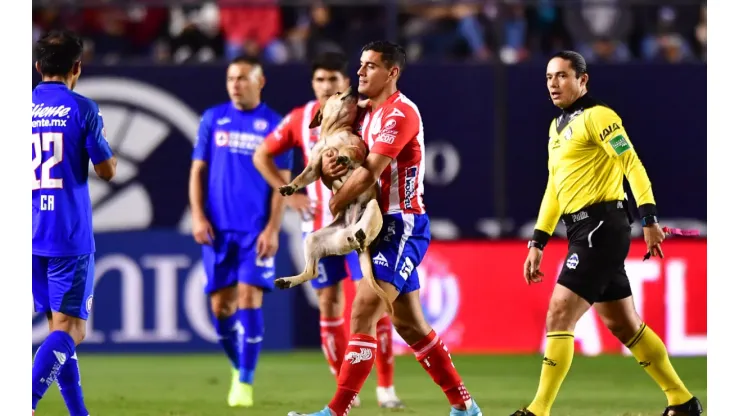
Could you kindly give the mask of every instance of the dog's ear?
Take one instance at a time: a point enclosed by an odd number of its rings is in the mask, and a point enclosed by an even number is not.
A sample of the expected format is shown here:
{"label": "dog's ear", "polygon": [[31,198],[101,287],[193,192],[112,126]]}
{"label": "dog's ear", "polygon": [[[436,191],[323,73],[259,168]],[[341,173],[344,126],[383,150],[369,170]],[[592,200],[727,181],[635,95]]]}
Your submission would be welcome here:
{"label": "dog's ear", "polygon": [[312,129],[320,126],[322,121],[322,111],[320,108],[310,123],[308,127]]}

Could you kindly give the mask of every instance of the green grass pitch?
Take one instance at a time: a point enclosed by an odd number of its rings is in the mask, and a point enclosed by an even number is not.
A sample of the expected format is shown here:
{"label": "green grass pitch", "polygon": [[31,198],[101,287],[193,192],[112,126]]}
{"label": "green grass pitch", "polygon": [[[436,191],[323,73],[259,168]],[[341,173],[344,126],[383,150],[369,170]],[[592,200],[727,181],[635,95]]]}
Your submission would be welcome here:
{"label": "green grass pitch", "polygon": [[[319,350],[314,352],[268,353],[262,354],[255,380],[255,407],[247,409],[227,408],[226,399],[231,374],[225,357],[220,355],[191,355],[131,356],[80,354],[80,363],[87,406],[94,416],[285,416],[289,410],[317,411],[327,403],[334,391],[334,382]],[[609,356],[589,357],[576,356],[567,379],[561,389],[551,416],[660,416],[665,405],[665,396],[632,357]],[[506,416],[520,406],[528,404],[536,391],[540,369],[541,356],[457,355],[453,359],[469,390],[487,416]],[[412,356],[397,357],[395,387],[408,409],[397,411],[379,409],[375,402],[375,374],[374,370],[361,393],[362,406],[351,411],[351,416],[402,415],[444,416],[449,414],[449,407],[443,394],[431,380]],[[699,358],[673,358],[674,366],[690,390],[701,399],[706,408],[707,378],[705,357]],[[63,416],[67,414],[58,390],[54,384],[39,405],[36,414],[40,416]]]}

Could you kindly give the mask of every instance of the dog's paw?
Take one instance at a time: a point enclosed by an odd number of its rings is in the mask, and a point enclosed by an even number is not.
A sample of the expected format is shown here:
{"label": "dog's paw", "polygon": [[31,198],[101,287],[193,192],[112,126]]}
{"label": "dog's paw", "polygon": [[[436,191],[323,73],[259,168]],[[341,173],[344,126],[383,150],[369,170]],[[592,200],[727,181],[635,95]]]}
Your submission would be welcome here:
{"label": "dog's paw", "polygon": [[356,240],[360,247],[360,251],[364,250],[366,241],[367,238],[365,233],[364,230],[360,229],[356,231],[354,236]]}
{"label": "dog's paw", "polygon": [[341,155],[337,157],[336,162],[338,164],[345,166],[349,165],[350,161],[350,159],[348,156],[344,155]]}
{"label": "dog's paw", "polygon": [[288,196],[292,195],[295,191],[296,190],[294,186],[290,185],[286,185],[279,188],[279,192],[284,196]]}
{"label": "dog's paw", "polygon": [[274,281],[275,286],[279,289],[288,289],[292,287],[292,283],[289,279],[279,278]]}

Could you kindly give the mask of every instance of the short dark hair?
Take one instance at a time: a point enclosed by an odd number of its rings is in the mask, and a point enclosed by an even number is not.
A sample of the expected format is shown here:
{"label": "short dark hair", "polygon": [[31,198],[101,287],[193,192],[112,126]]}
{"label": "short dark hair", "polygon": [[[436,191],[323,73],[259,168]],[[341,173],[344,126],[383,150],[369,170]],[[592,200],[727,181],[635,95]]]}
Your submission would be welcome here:
{"label": "short dark hair", "polygon": [[338,52],[326,52],[316,57],[312,62],[312,68],[311,73],[314,74],[317,70],[322,69],[329,71],[337,71],[346,76],[348,75],[348,60],[345,54]]}
{"label": "short dark hair", "polygon": [[583,75],[588,73],[586,61],[582,55],[577,52],[568,50],[564,50],[559,52],[552,56],[550,60],[557,58],[561,58],[562,59],[570,62],[571,66],[574,70],[577,78]]}
{"label": "short dark hair", "polygon": [[51,31],[36,42],[34,49],[35,60],[39,65],[39,70],[43,76],[65,76],[70,73],[75,63],[81,60],[83,49],[83,44],[81,39],[72,32],[65,30]]}
{"label": "short dark hair", "polygon": [[377,52],[381,54],[381,59],[388,69],[394,66],[398,66],[402,72],[406,65],[406,53],[403,47],[395,43],[388,41],[382,40],[380,41],[374,41],[367,44],[362,48],[362,52],[369,51]]}
{"label": "short dark hair", "polygon": [[248,64],[254,66],[262,66],[261,61],[256,57],[252,55],[244,54],[235,57],[231,60],[229,64]]}

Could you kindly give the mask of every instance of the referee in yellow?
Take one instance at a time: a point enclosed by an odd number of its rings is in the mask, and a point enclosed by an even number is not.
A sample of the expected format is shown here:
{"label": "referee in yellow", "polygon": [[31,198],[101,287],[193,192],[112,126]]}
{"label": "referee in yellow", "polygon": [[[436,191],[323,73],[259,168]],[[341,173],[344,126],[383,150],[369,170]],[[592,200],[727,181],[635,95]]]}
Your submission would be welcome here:
{"label": "referee in yellow", "polygon": [[611,109],[587,93],[588,74],[585,59],[576,52],[564,51],[555,55],[548,63],[546,75],[551,101],[562,110],[562,114],[552,121],[549,131],[549,177],[523,272],[527,284],[541,282],[543,274],[540,269],[543,251],[559,220],[566,224],[569,248],[565,263],[551,297],[546,321],[547,339],[539,385],[535,398],[527,408],[516,411],[512,416],[549,416],[558,391],[570,368],[574,352],[574,330],[577,322],[592,305],[608,328],[632,353],[640,365],[662,389],[666,395],[668,403],[663,416],[699,416],[703,411],[700,401],[688,391],[672,366],[664,343],[642,320],[634,306],[631,289],[624,265],[630,246],[631,219],[628,210],[622,179],[626,176],[637,202],[649,254],[663,257],[661,244],[665,236],[658,223],[657,212],[650,181],[635,151],[619,116]]}

